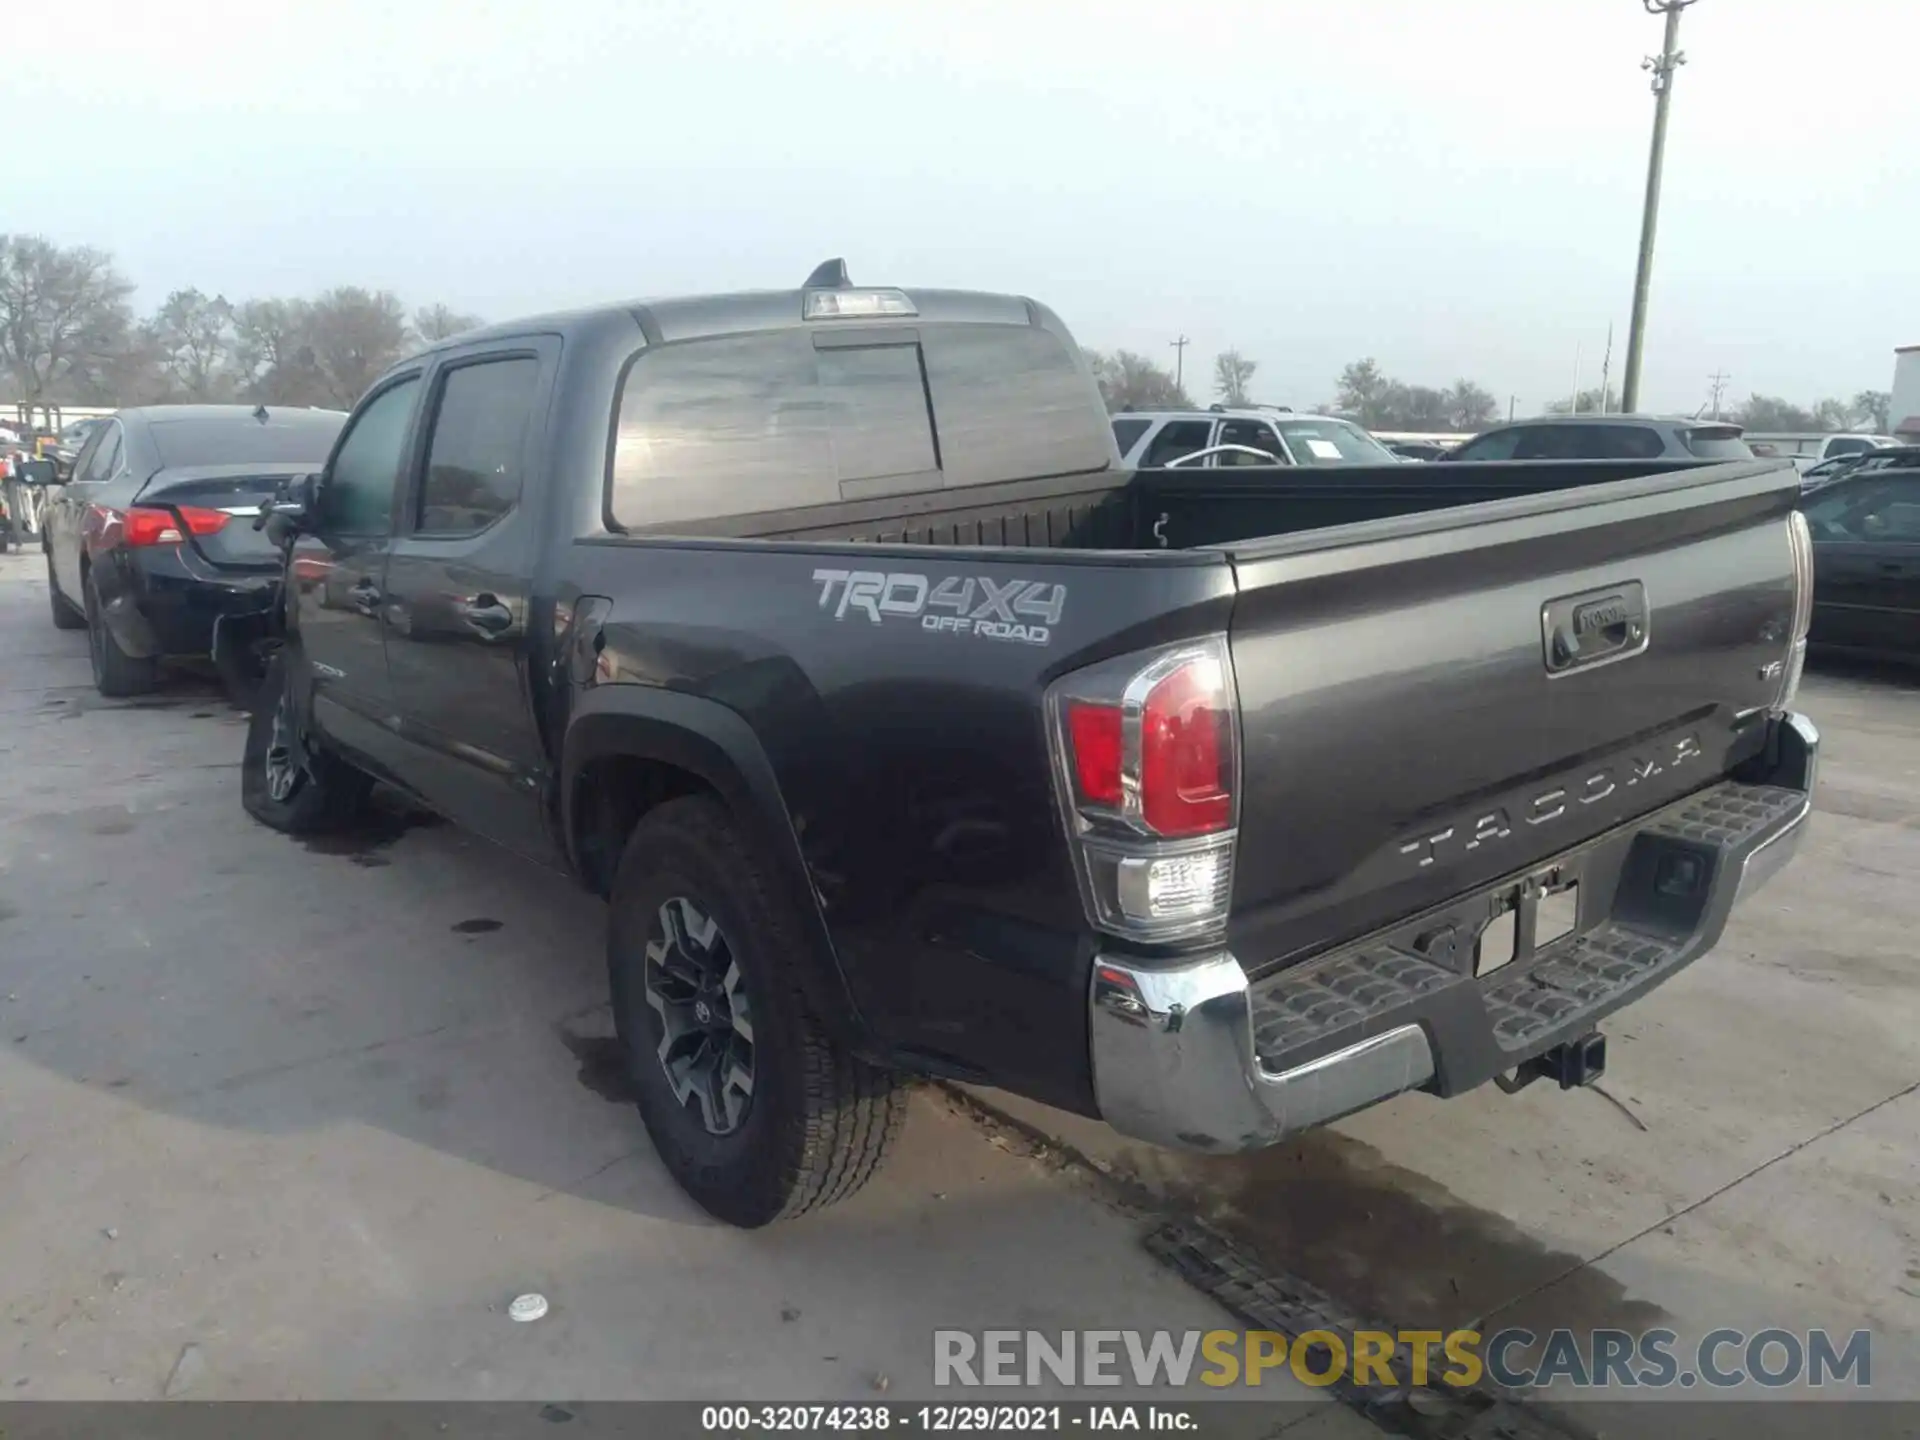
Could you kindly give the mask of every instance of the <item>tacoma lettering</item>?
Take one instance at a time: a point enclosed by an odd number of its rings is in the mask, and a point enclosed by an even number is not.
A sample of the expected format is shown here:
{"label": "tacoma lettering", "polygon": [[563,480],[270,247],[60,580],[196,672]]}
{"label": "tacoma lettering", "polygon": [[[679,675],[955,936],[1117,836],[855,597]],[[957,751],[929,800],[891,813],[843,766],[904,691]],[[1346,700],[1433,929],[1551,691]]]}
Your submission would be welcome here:
{"label": "tacoma lettering", "polygon": [[[1536,829],[1610,799],[1623,791],[1703,756],[1697,735],[1689,734],[1664,745],[1632,755],[1593,770],[1576,780],[1540,792],[1517,807],[1523,826]],[[1490,808],[1459,824],[1434,828],[1399,844],[1396,852],[1422,869],[1502,842],[1512,837],[1515,827],[1508,808]]]}

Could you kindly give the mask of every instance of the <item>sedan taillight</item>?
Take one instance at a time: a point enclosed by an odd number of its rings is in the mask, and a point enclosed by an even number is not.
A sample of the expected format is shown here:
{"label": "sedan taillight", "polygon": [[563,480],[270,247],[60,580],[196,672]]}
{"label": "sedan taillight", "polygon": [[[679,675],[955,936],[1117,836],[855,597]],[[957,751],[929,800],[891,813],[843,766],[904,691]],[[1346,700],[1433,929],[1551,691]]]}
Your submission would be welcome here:
{"label": "sedan taillight", "polygon": [[220,510],[188,506],[135,505],[124,511],[99,504],[91,507],[95,522],[95,533],[101,545],[117,544],[129,547],[147,547],[180,544],[188,535],[201,536],[216,533],[233,517]]}

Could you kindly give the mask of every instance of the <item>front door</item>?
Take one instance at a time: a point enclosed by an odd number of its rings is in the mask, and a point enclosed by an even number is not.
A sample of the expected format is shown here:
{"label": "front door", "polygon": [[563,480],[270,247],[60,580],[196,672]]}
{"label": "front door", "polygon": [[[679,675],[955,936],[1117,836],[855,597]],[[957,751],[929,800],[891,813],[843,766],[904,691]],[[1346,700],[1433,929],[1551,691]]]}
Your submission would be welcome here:
{"label": "front door", "polygon": [[1920,475],[1882,472],[1839,481],[1819,491],[1804,508],[1814,543],[1815,602],[1811,638],[1816,643],[1878,652],[1920,654]]}
{"label": "front door", "polygon": [[[1216,455],[1214,463],[1220,467],[1286,465],[1291,463],[1291,458],[1271,425],[1262,419],[1234,418],[1222,423],[1216,443],[1221,446],[1236,446],[1244,448]],[[1256,454],[1248,454],[1248,449],[1272,457],[1264,461]]]}
{"label": "front door", "polygon": [[120,474],[124,461],[124,438],[122,424],[112,418],[97,428],[77,457],[68,483],[50,492],[42,523],[47,532],[46,542],[60,591],[76,608],[84,605],[81,556],[85,545],[88,511],[108,482]]}
{"label": "front door", "polygon": [[433,375],[424,463],[404,495],[398,532],[388,560],[384,593],[388,662],[409,775],[427,802],[457,822],[533,859],[558,862],[541,810],[548,762],[533,719],[528,683],[528,612],[537,509],[522,488],[541,455],[544,416],[559,344],[550,338],[452,352]]}
{"label": "front door", "polygon": [[312,518],[296,538],[288,561],[288,619],[312,674],[312,723],[335,743],[379,768],[390,765],[396,750],[392,697],[382,633],[382,592],[401,478],[410,456],[422,383],[419,372],[397,376],[364,399],[347,425],[322,476]]}

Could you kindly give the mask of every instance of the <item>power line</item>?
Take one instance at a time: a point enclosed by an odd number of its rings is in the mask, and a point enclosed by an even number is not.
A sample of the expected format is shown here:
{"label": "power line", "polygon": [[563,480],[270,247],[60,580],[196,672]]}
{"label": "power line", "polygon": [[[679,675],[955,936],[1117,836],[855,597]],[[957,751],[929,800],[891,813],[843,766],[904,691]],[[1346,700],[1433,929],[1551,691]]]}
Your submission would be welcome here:
{"label": "power line", "polygon": [[1717,370],[1707,377],[1710,382],[1711,418],[1717,420],[1721,418],[1722,400],[1726,384],[1732,377],[1724,371]]}
{"label": "power line", "polygon": [[1674,70],[1687,61],[1677,45],[1680,14],[1693,0],[1641,0],[1648,13],[1665,15],[1664,48],[1659,56],[1645,58],[1642,68],[1651,72],[1656,104],[1644,202],[1641,232],[1622,393],[1622,411],[1634,412],[1637,406],[1648,297],[1663,168],[1670,97]]}

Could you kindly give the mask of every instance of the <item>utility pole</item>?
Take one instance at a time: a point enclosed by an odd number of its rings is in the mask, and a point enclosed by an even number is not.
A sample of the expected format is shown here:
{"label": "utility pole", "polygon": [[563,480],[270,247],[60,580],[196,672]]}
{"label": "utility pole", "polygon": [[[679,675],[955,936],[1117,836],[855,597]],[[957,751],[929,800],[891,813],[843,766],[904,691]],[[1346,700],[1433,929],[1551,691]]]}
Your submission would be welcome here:
{"label": "utility pole", "polygon": [[1183,388],[1184,349],[1191,343],[1190,339],[1183,334],[1170,344],[1171,348],[1176,348],[1176,388]]}
{"label": "utility pole", "polygon": [[1613,340],[1613,326],[1610,321],[1608,329],[1607,340],[1601,370],[1601,379],[1599,412],[1605,414],[1609,412],[1611,399],[1610,385],[1611,352]]}
{"label": "utility pole", "polygon": [[1687,59],[1677,47],[1680,14],[1693,0],[1641,0],[1648,13],[1665,15],[1664,43],[1661,55],[1644,59],[1642,68],[1652,72],[1652,87],[1656,102],[1623,385],[1622,410],[1631,413],[1637,408],[1647,305],[1661,185],[1670,97],[1674,70]]}
{"label": "utility pole", "polygon": [[1726,383],[1732,377],[1723,371],[1717,371],[1709,375],[1711,403],[1711,418],[1718,421],[1721,417],[1721,405]]}

